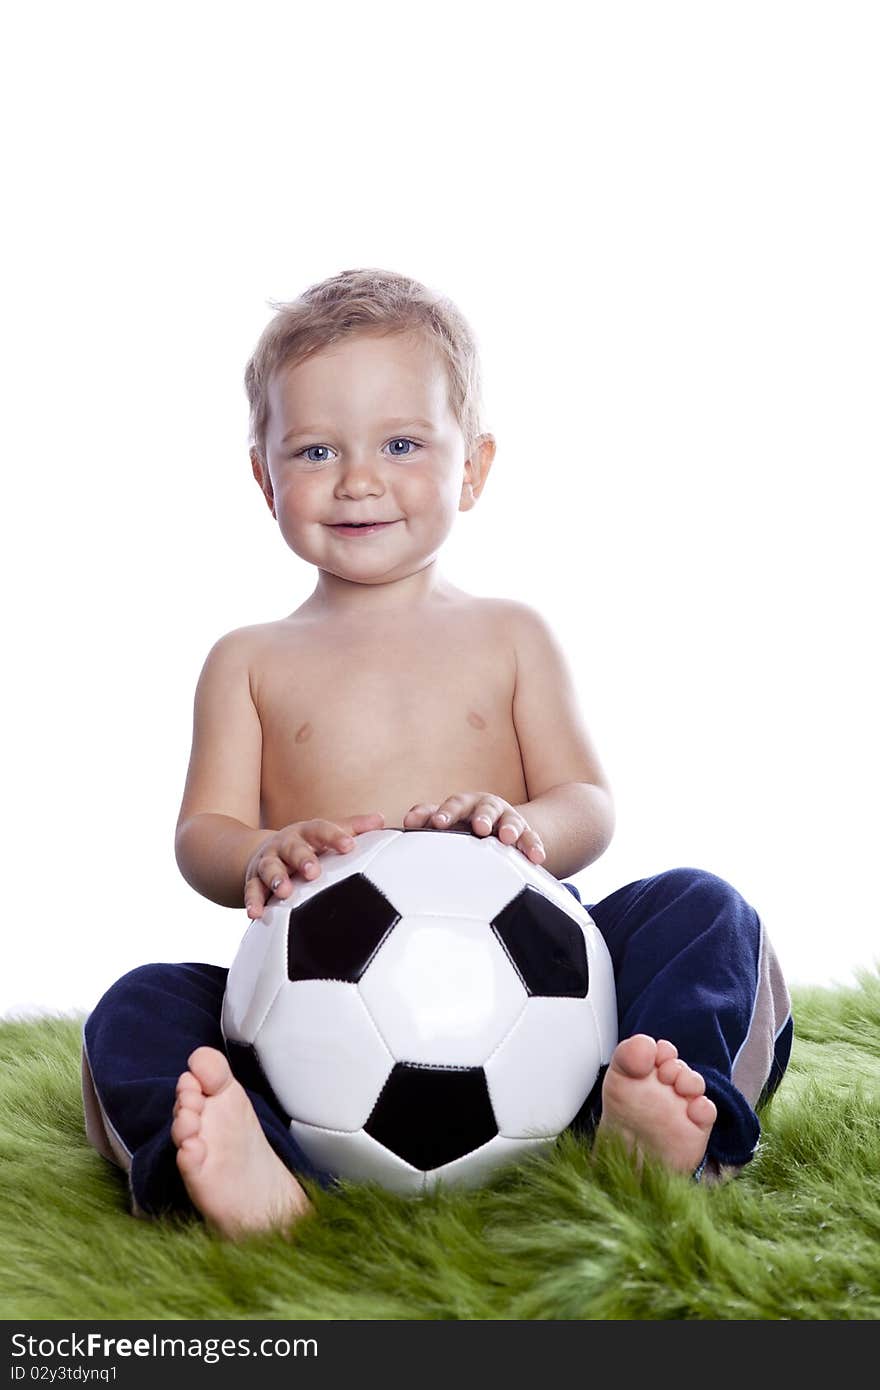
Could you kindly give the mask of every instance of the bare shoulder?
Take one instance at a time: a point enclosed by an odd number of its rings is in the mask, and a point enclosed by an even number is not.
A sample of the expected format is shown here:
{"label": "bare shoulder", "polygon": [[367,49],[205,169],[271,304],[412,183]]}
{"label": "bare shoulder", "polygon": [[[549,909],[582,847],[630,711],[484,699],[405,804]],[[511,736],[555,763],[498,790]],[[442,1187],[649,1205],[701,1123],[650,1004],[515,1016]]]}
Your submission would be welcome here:
{"label": "bare shoulder", "polygon": [[257,660],[265,653],[285,643],[289,643],[296,637],[297,625],[287,618],[244,625],[230,630],[218,639],[214,646],[222,647],[230,652],[246,655],[253,659]]}
{"label": "bare shoulder", "polygon": [[503,596],[481,598],[475,601],[500,618],[505,618],[509,621],[533,614],[540,617],[538,610],[521,600]]}
{"label": "bare shoulder", "polygon": [[507,597],[493,596],[467,596],[466,601],[461,606],[461,611],[476,620],[494,624],[499,630],[510,631],[512,625],[518,621],[520,610],[528,610],[528,605]]}
{"label": "bare shoulder", "polygon": [[505,598],[494,600],[497,605],[497,621],[504,626],[513,654],[517,692],[521,698],[527,687],[535,689],[538,681],[542,682],[545,689],[555,684],[560,693],[564,691],[570,704],[577,700],[574,675],[563,644],[553,625],[541,611],[527,602],[517,599]]}
{"label": "bare shoulder", "polygon": [[518,648],[524,648],[542,643],[560,652],[561,644],[550,622],[538,609],[522,600],[507,598],[494,598],[486,601],[491,606],[489,610],[495,622],[507,632]]}
{"label": "bare shoulder", "polygon": [[206,662],[219,666],[236,666],[247,665],[249,669],[252,662],[268,639],[263,630],[271,624],[253,624],[234,628],[216,638],[207,655]]}

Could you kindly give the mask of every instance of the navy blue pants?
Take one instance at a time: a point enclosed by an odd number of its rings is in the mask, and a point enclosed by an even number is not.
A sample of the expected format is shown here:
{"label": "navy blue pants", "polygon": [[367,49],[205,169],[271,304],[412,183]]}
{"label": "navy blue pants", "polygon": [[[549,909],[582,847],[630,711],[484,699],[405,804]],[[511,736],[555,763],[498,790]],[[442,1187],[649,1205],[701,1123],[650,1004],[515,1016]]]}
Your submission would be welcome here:
{"label": "navy blue pants", "polygon": [[[745,1165],[755,1152],[761,1128],[755,1110],[777,1087],[789,1059],[793,1033],[790,998],[776,957],[757,912],[725,881],[705,871],[680,868],[629,884],[587,909],[608,945],[614,969],[618,1004],[619,1039],[642,1033],[674,1042],[682,1059],[705,1077],[706,1093],[719,1111],[699,1173],[716,1174]],[[135,968],[111,986],[88,1017],[83,1030],[83,1093],[88,1137],[99,1151],[128,1171],[134,1213],[155,1215],[164,1210],[193,1209],[175,1161],[177,1150],[170,1136],[177,1081],[193,1049],[205,1044],[225,1051],[220,1022],[227,969],[204,963],[156,963]],[[327,1188],[335,1176],[315,1168],[289,1131],[284,1115],[258,1077],[240,1075],[269,1143],[289,1169]],[[591,1132],[601,1113],[601,1078],[570,1127],[577,1132]],[[577,887],[565,884],[579,902]]]}

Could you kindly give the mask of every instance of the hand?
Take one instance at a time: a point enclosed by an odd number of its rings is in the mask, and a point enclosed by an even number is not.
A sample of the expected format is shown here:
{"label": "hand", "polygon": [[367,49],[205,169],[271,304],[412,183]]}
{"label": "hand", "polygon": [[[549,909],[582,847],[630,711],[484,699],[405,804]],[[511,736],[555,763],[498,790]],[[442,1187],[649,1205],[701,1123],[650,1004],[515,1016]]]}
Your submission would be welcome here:
{"label": "hand", "polygon": [[244,900],[249,918],[261,917],[268,897],[274,892],[279,899],[289,896],[292,889],[291,878],[298,871],[306,881],[312,881],[321,873],[316,856],[328,848],[333,848],[339,853],[346,853],[353,848],[355,835],[384,827],[384,814],[380,812],[353,815],[336,822],[320,818],[292,823],[269,836],[253,854],[245,870]]}
{"label": "hand", "polygon": [[462,792],[448,797],[438,805],[421,803],[412,807],[404,818],[404,829],[428,825],[431,829],[446,829],[461,821],[472,823],[472,832],[481,838],[494,832],[502,843],[516,846],[532,863],[542,863],[546,856],[540,836],[530,828],[522,814],[503,798],[492,793]]}

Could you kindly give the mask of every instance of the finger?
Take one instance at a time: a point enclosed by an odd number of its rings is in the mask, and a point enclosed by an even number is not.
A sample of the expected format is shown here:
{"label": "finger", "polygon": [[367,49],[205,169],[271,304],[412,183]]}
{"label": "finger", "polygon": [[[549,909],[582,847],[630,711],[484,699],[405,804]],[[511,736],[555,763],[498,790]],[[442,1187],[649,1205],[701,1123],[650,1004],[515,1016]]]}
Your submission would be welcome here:
{"label": "finger", "polygon": [[256,876],[248,881],[245,890],[245,900],[249,916],[258,917],[262,915],[267,897],[267,889],[282,900],[290,896],[292,889],[292,876],[298,874],[308,882],[317,878],[321,871],[316,857],[323,849],[332,848],[343,854],[349,852],[355,844],[354,836],[336,823],[325,819],[317,818],[302,824],[302,830],[285,837],[276,853],[268,853],[259,859],[256,866]]}
{"label": "finger", "polygon": [[438,810],[438,803],[418,803],[407,812],[404,818],[404,826],[412,827],[422,825]]}
{"label": "finger", "polygon": [[541,838],[533,829],[527,828],[521,835],[517,843],[518,848],[531,862],[540,863],[546,856]]}
{"label": "finger", "polygon": [[245,906],[249,916],[253,919],[263,916],[269,898],[275,892],[280,900],[290,895],[292,887],[285,863],[274,854],[260,863],[255,874],[246,881],[244,898]]}
{"label": "finger", "polygon": [[261,897],[262,908],[273,893],[281,900],[288,898],[293,890],[293,879],[298,873],[309,882],[318,875],[317,855],[309,843],[301,835],[287,838],[277,851],[265,855],[256,864],[257,890]]}
{"label": "finger", "polygon": [[476,834],[484,836],[490,834],[496,822],[504,812],[505,808],[489,797],[482,796],[476,802],[471,819],[472,828]]}
{"label": "finger", "polygon": [[[314,880],[320,873],[318,854],[331,848],[342,854],[348,853],[355,845],[355,838],[348,830],[329,820],[317,819],[303,824],[300,831],[289,836],[281,843],[279,864],[283,882],[276,887],[270,875],[270,882],[280,897],[288,896],[287,885],[289,881],[285,865],[309,881]],[[260,866],[261,877],[267,877]]]}
{"label": "finger", "polygon": [[466,819],[475,806],[478,799],[477,795],[472,793],[459,793],[448,797],[435,808],[431,818],[433,823],[438,826],[455,824],[458,820]]}
{"label": "finger", "polygon": [[514,812],[508,811],[501,816],[496,828],[496,832],[500,842],[513,846],[528,827],[522,816]]}
{"label": "finger", "polygon": [[384,812],[379,811],[374,812],[358,814],[351,817],[351,830],[353,834],[358,834],[384,826],[385,820]]}
{"label": "finger", "polygon": [[262,916],[266,899],[268,895],[261,879],[257,876],[253,876],[246,881],[244,893],[244,903],[249,917],[256,919]]}
{"label": "finger", "polygon": [[291,835],[288,839],[281,842],[281,851],[285,858],[288,843],[297,852],[304,844],[307,850],[320,852],[327,848],[336,848],[342,842],[353,843],[353,833],[334,821],[318,818],[301,824],[299,830]]}
{"label": "finger", "polygon": [[263,884],[280,899],[289,896],[292,889],[292,878],[298,873],[305,877],[314,876],[308,865],[317,867],[315,854],[307,844],[301,843],[298,847],[283,848],[279,854],[270,856],[258,866],[258,873]]}

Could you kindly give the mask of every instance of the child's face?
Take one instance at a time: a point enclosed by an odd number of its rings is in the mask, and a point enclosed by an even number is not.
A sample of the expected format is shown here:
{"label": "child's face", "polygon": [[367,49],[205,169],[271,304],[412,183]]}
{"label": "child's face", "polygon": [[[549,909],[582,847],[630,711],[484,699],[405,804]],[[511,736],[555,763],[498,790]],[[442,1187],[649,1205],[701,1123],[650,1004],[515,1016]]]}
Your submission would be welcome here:
{"label": "child's face", "polygon": [[[290,549],[320,569],[360,583],[384,583],[410,574],[432,560],[451,529],[458,511],[470,509],[483,485],[495,448],[489,435],[467,460],[464,438],[448,400],[448,384],[444,367],[421,336],[397,334],[385,337],[357,336],[343,340],[295,367],[276,373],[270,384],[265,469],[252,451],[253,468]],[[333,522],[390,522],[376,531],[344,534],[332,529]]]}

